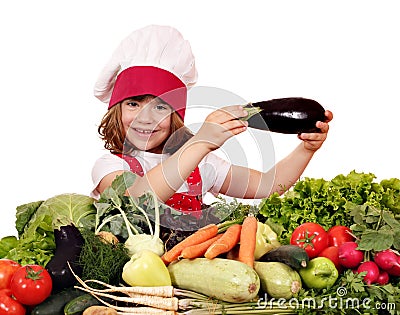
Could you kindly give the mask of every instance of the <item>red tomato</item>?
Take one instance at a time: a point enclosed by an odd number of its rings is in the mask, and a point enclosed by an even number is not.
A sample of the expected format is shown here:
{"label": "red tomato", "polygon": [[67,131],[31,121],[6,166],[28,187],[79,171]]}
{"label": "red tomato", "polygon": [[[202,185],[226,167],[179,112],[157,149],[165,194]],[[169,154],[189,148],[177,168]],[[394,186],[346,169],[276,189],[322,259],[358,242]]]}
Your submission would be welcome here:
{"label": "red tomato", "polygon": [[347,227],[338,225],[340,226],[335,226],[331,227],[328,231],[328,240],[329,246],[339,246],[345,242],[350,242],[354,241],[354,237],[350,234],[351,230]]}
{"label": "red tomato", "polygon": [[309,222],[308,223],[304,223],[297,227],[293,232],[291,237],[290,244],[298,246],[305,249],[310,259],[317,257],[320,252],[328,246],[328,235],[322,226],[317,223]]}
{"label": "red tomato", "polygon": [[329,246],[320,252],[318,256],[321,257],[325,257],[329,259],[333,262],[337,269],[340,274],[343,270],[343,266],[340,264],[339,257],[339,248],[336,246]]}
{"label": "red tomato", "polygon": [[22,304],[31,306],[39,304],[45,300],[51,293],[52,289],[52,280],[50,275],[46,269],[41,266],[32,264],[23,266],[18,269],[12,278],[10,287],[13,294],[16,299]]}
{"label": "red tomato", "polygon": [[21,265],[18,263],[12,260],[8,259],[0,259],[0,290],[2,289],[9,288],[12,276]]}
{"label": "red tomato", "polygon": [[11,297],[12,293],[10,289],[4,289],[0,290],[0,315],[25,315],[26,311],[22,304],[17,301]]}

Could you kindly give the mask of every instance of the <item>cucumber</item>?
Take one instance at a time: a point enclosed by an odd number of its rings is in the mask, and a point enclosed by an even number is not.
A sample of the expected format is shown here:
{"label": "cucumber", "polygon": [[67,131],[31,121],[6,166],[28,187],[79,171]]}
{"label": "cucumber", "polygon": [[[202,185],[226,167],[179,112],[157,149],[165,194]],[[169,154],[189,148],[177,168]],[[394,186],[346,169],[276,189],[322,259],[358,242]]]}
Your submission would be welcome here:
{"label": "cucumber", "polygon": [[227,302],[234,302],[238,303],[250,301],[256,297],[260,288],[260,279],[254,269],[243,263],[238,261],[221,258],[208,259],[206,258],[197,258],[195,259],[183,259],[169,264],[168,269],[170,273],[172,283],[175,287],[193,291]]}
{"label": "cucumber", "polygon": [[258,261],[265,262],[280,262],[286,264],[292,268],[296,270],[307,267],[308,261],[309,263],[309,258],[306,252],[303,248],[293,245],[282,245],[272,250],[263,255]]}
{"label": "cucumber", "polygon": [[65,305],[64,310],[64,315],[81,315],[84,311],[86,309],[92,306],[98,305],[102,305],[101,302],[91,295],[91,294],[87,293],[87,294],[82,295],[70,301]]}
{"label": "cucumber", "polygon": [[299,273],[287,265],[283,263],[279,262],[263,262],[255,261],[254,266],[255,269],[260,278],[261,285],[261,289],[265,292],[270,296],[278,299],[282,298],[288,300],[297,295],[302,287],[301,277],[300,277]]}
{"label": "cucumber", "polygon": [[34,307],[31,312],[31,315],[64,315],[64,308],[67,303],[76,298],[87,293],[78,290],[73,288],[69,288],[55,294],[50,295],[47,299],[40,304]]}

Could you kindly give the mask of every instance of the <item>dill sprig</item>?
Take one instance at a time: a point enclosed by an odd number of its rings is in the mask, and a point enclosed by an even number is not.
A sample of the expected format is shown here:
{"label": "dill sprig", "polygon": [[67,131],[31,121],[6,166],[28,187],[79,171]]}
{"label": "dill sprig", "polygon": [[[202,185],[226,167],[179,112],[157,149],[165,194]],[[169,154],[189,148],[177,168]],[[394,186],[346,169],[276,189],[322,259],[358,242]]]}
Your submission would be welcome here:
{"label": "dill sprig", "polygon": [[130,258],[126,249],[123,243],[118,243],[114,244],[106,242],[99,237],[92,231],[84,228],[81,232],[84,239],[84,244],[82,248],[79,260],[79,264],[83,269],[81,278],[84,280],[97,280],[105,282],[112,285],[117,285],[121,283],[122,275],[122,271],[125,264]]}

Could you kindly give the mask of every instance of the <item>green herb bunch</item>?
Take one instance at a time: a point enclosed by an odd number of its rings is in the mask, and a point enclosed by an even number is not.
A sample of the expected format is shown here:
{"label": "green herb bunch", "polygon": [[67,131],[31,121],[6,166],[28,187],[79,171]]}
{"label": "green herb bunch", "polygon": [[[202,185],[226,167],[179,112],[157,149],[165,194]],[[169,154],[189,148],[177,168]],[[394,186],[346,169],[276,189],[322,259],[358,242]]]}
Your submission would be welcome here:
{"label": "green herb bunch", "polygon": [[81,229],[81,233],[84,239],[84,244],[82,247],[79,259],[79,264],[82,268],[82,274],[81,278],[84,280],[98,280],[113,285],[119,285],[122,280],[122,271],[125,264],[130,258],[127,250],[123,243],[111,243],[104,240],[88,229]]}

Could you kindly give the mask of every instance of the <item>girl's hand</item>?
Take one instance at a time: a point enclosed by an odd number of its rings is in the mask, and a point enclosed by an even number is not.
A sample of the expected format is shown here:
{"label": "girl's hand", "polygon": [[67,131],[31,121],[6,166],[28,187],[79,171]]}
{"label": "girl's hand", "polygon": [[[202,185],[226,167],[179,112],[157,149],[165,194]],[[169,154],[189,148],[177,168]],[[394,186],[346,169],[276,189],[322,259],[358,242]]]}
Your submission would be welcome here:
{"label": "girl's hand", "polygon": [[205,121],[198,132],[195,136],[195,140],[200,142],[206,146],[211,151],[219,148],[227,140],[233,136],[238,134],[246,130],[248,125],[248,121],[243,121],[237,118],[239,118],[247,116],[247,111],[243,110],[243,106],[237,105],[232,105],[221,108],[213,112],[207,116]]}
{"label": "girl's hand", "polygon": [[298,135],[298,138],[303,141],[304,147],[307,150],[313,151],[314,152],[318,150],[322,145],[325,140],[326,140],[328,131],[329,131],[329,124],[328,124],[333,118],[333,114],[328,109],[326,112],[325,110],[326,121],[324,122],[319,121],[316,123],[316,127],[317,127],[322,131],[319,133],[303,133]]}

